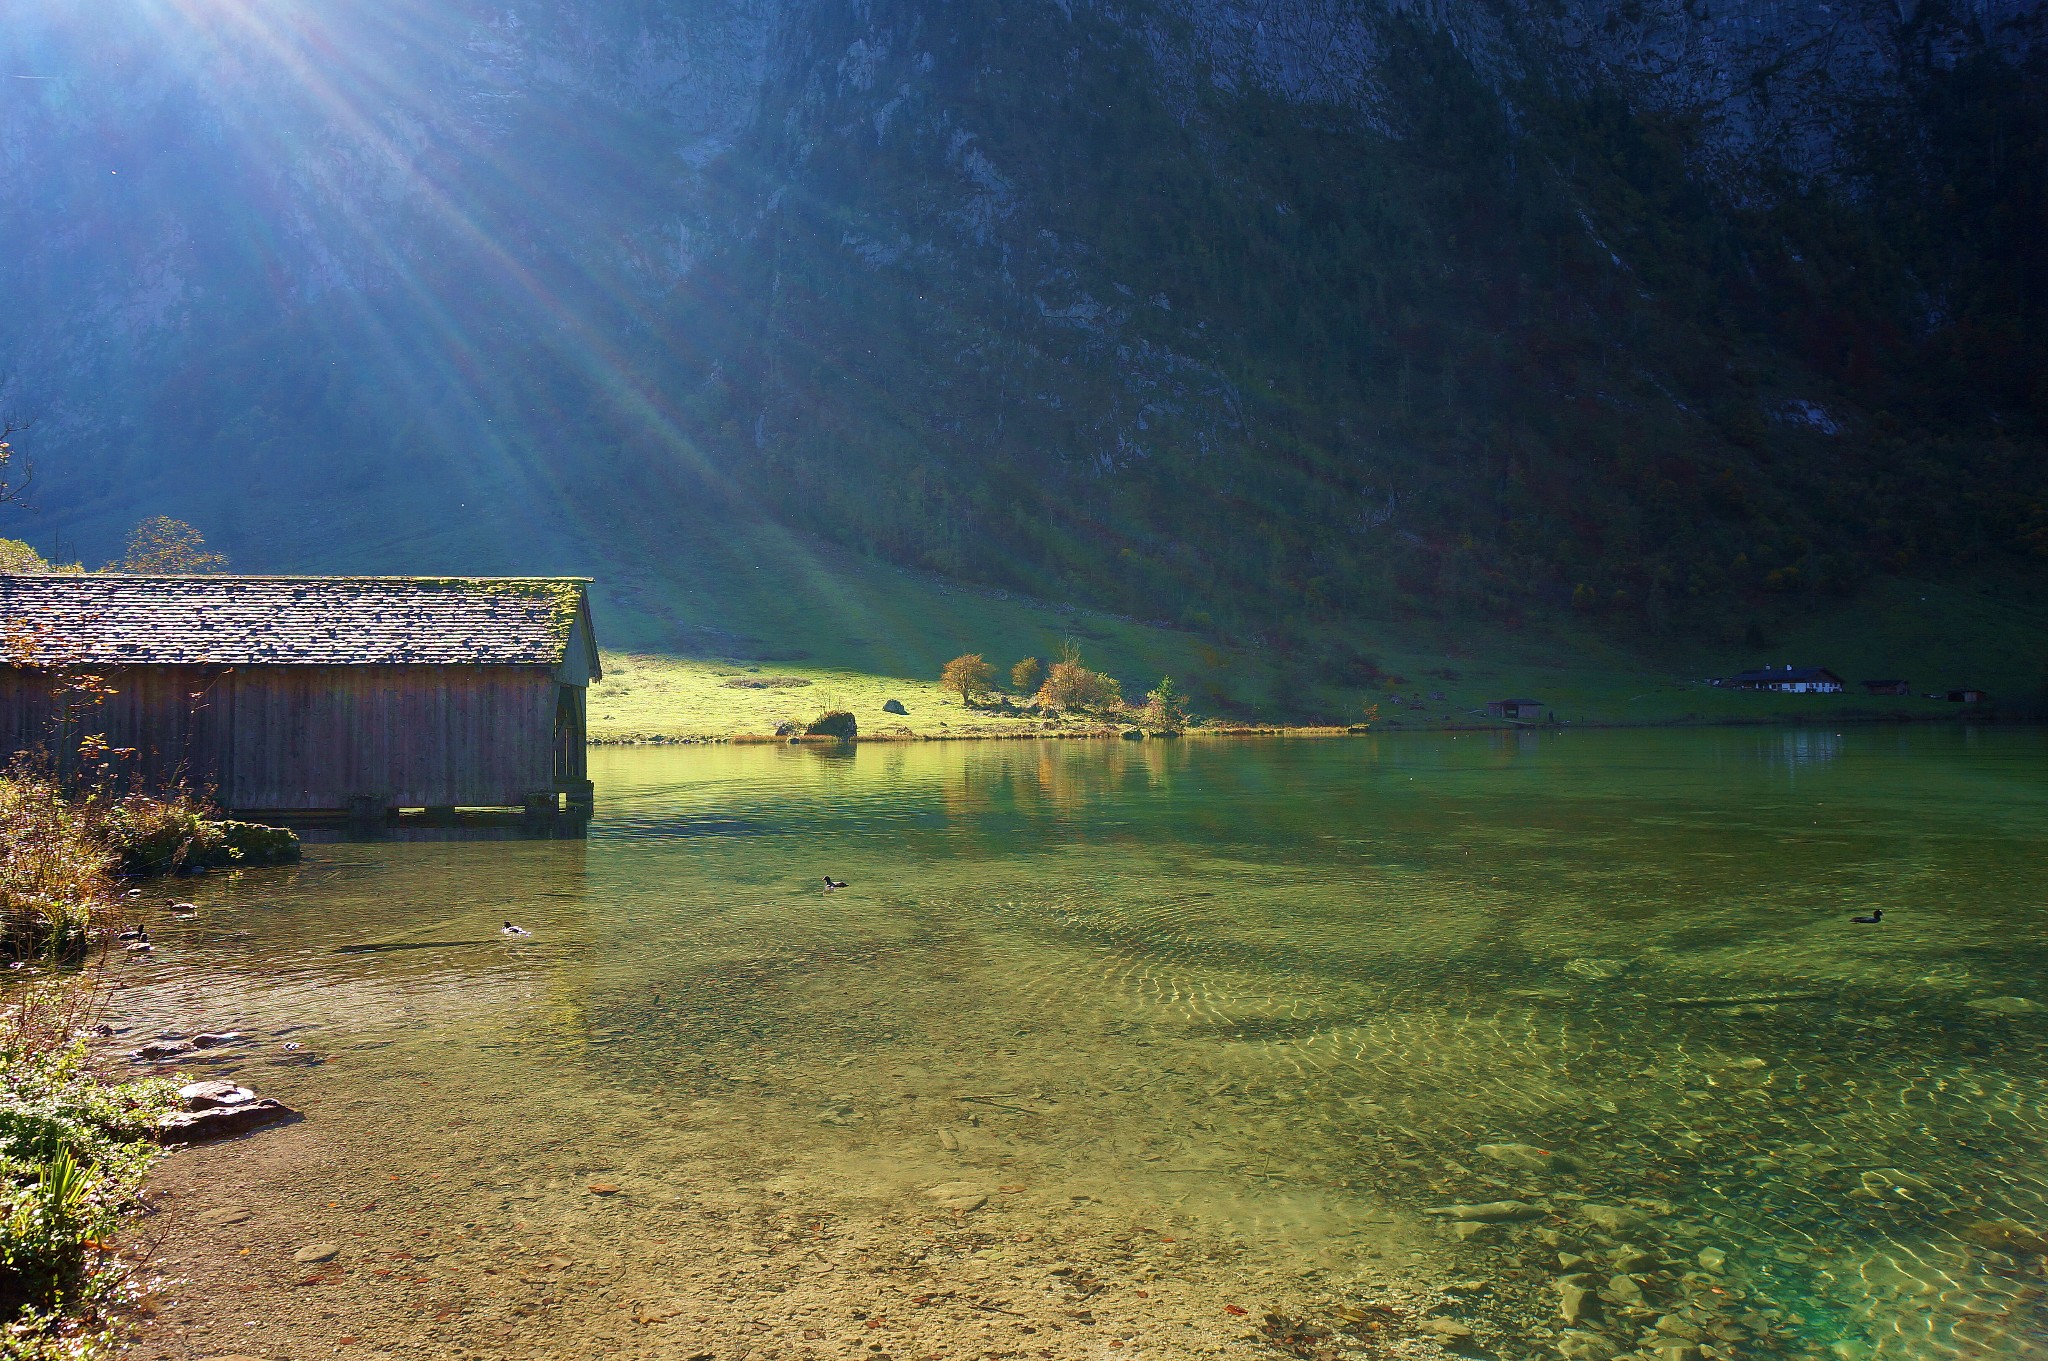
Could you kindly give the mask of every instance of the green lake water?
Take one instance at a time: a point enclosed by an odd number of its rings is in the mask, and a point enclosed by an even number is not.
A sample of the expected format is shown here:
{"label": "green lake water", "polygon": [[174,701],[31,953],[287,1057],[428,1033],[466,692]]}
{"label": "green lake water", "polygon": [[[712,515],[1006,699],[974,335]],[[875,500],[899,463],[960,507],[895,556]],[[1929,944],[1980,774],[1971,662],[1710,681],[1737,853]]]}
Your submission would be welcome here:
{"label": "green lake water", "polygon": [[[197,920],[163,925],[156,960],[129,970],[120,1011],[140,1028],[233,1024],[262,1035],[266,1054],[221,1060],[349,1137],[364,1168],[449,1179],[450,1214],[477,1224],[583,1214],[589,1176],[649,1185],[725,1122],[741,1194],[805,1185],[885,1198],[964,1176],[1012,1187],[1011,1224],[1084,1206],[1237,1244],[1261,1279],[1341,1277],[1362,1263],[1487,1284],[1484,1340],[1500,1356],[1601,1355],[1697,1343],[1724,1357],[1927,1358],[2048,1355],[2048,1084],[2048,735],[2033,729],[1869,728],[1421,735],[1313,741],[1055,742],[596,749],[598,814],[586,841],[391,841],[311,846],[303,866],[207,880]],[[1432,1208],[1518,1200],[1527,1220],[1457,1231]],[[1602,1303],[1575,1328],[1560,1317],[1556,1277],[1576,1274]],[[1481,1148],[1528,1145],[1569,1160],[1549,1168]],[[577,1220],[594,1244],[626,1229]],[[501,940],[505,917],[534,934]]]}

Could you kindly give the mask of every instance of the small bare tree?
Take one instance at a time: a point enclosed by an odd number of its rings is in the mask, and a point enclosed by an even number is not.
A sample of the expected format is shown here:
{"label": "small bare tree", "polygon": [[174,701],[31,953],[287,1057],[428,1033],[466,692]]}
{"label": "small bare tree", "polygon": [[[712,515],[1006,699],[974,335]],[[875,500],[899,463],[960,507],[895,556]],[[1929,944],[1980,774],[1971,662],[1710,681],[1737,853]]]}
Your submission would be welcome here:
{"label": "small bare tree", "polygon": [[12,436],[28,428],[28,423],[10,419],[0,419],[0,506],[24,503],[34,476],[33,467],[19,456],[12,444]]}

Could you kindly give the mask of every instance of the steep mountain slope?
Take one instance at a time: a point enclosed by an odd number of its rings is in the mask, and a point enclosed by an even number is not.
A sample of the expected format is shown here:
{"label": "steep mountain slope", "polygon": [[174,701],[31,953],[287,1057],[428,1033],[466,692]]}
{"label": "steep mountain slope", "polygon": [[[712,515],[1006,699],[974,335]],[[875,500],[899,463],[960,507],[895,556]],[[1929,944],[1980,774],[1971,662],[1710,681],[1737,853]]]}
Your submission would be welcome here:
{"label": "steep mountain slope", "polygon": [[2040,3],[1514,3],[1509,0],[1044,0],[578,0],[315,3],[283,11],[226,0],[117,0],[92,6],[16,6],[0,35],[7,397],[34,415],[49,518],[92,556],[142,511],[184,513],[251,564],[453,567],[435,554],[546,567],[645,566],[676,527],[759,510],[898,562],[1294,645],[1321,621],[1387,613],[1505,620],[1575,609],[1619,634],[1746,634],[1889,574],[2048,551],[2041,428],[2048,411],[2048,120]]}

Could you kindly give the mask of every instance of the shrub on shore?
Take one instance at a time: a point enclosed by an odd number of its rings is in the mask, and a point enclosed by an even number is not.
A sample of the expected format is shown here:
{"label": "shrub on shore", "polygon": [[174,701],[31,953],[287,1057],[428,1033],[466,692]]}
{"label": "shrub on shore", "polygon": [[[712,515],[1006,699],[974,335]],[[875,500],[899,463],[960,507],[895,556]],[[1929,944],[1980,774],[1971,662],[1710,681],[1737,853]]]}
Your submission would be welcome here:
{"label": "shrub on shore", "polygon": [[1120,688],[1113,678],[1087,668],[1082,662],[1078,646],[1069,642],[1063,645],[1060,659],[1053,664],[1036,697],[1036,702],[1045,707],[1063,710],[1089,711],[1115,709],[1122,703]]}
{"label": "shrub on shore", "polygon": [[7,847],[0,861],[0,948],[17,959],[43,955],[76,960],[86,952],[97,911],[110,900],[117,856],[103,839],[91,808],[68,800],[52,782],[29,777],[0,777],[0,840]]}
{"label": "shrub on shore", "polygon": [[169,873],[188,868],[282,863],[300,858],[298,835],[287,829],[217,818],[209,804],[185,791],[161,795],[134,793],[105,803],[100,814],[101,835],[117,858],[120,871],[127,874]]}
{"label": "shrub on shore", "polygon": [[299,858],[299,839],[291,830],[209,818],[210,806],[189,793],[68,796],[56,780],[18,769],[0,777],[0,842],[6,849],[0,860],[0,949],[15,958],[44,956],[73,961],[86,954],[98,912],[112,900],[115,874],[165,873],[192,867],[279,863]]}

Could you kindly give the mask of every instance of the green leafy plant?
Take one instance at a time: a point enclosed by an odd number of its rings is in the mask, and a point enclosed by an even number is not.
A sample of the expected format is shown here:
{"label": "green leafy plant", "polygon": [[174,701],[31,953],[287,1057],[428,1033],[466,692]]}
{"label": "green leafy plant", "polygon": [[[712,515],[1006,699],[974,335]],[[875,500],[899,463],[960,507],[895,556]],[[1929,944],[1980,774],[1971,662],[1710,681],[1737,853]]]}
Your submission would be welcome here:
{"label": "green leafy plant", "polygon": [[159,1119],[176,1105],[176,1083],[164,1078],[111,1084],[94,1073],[83,1045],[64,1039],[80,1005],[89,1003],[93,984],[73,978],[49,981],[19,998],[0,1041],[0,1269],[0,1356],[12,1361],[78,1361],[107,1354],[116,1339],[108,1311],[130,1288],[130,1272],[111,1248],[122,1217],[160,1151],[150,1137]]}

